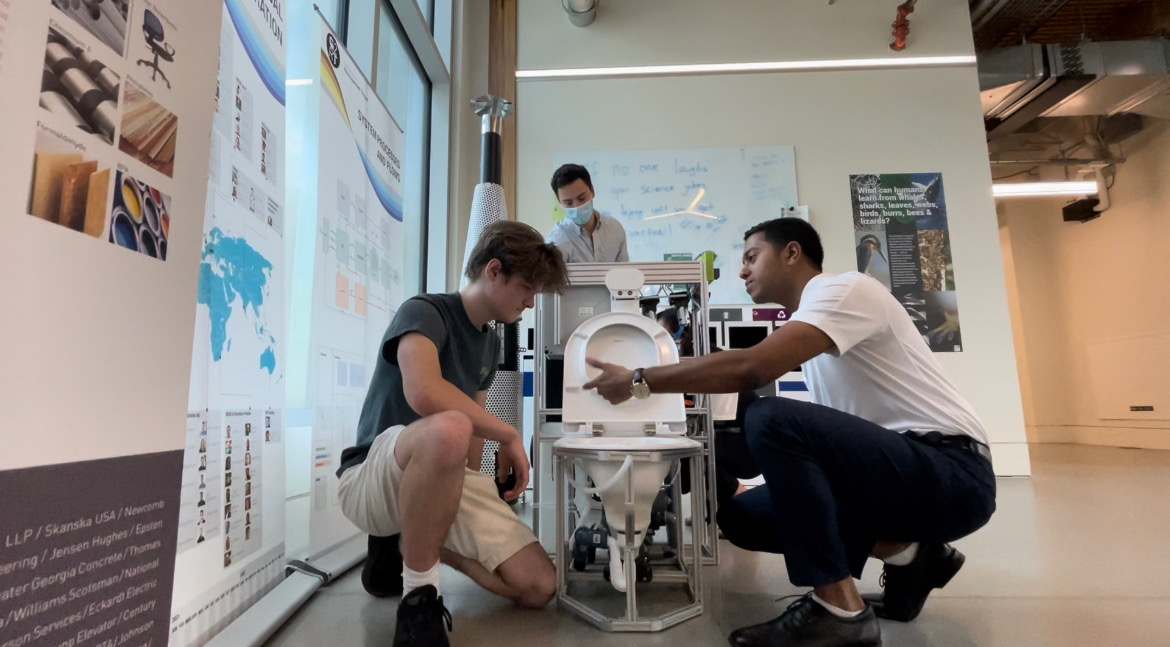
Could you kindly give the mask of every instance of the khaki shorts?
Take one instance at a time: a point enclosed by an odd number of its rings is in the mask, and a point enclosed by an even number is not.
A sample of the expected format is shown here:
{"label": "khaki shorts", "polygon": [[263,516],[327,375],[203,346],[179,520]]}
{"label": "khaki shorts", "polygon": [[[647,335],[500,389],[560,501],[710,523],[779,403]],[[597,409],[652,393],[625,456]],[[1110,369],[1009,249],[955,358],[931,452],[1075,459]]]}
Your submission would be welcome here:
{"label": "khaki shorts", "polygon": [[[458,511],[447,537],[444,547],[460,555],[478,561],[491,571],[526,546],[537,541],[531,529],[517,518],[509,506],[500,499],[495,482],[486,475],[467,469],[464,476],[463,490]],[[398,511],[398,494],[403,472],[394,455],[394,449],[404,427],[395,425],[376,437],[364,462],[345,471],[339,481],[339,499],[344,515],[366,534],[381,536],[400,534],[403,522]]]}

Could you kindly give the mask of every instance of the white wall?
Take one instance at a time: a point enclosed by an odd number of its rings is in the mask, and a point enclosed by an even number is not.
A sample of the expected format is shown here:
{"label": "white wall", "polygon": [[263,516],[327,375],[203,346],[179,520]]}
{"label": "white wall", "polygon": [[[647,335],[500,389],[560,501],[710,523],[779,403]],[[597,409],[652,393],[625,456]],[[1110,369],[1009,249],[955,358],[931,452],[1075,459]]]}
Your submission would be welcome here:
{"label": "white wall", "polygon": [[[974,67],[888,71],[728,75],[561,81],[520,81],[518,89],[518,218],[546,231],[552,199],[547,185],[555,152],[789,144],[795,146],[799,194],[826,243],[827,271],[854,270],[853,231],[848,176],[853,173],[942,172],[946,189],[965,352],[937,356],[980,413],[993,441],[997,472],[1027,475],[1029,467],[997,228]],[[825,2],[754,2],[715,3],[696,0],[648,0],[602,3],[595,23],[586,29],[573,28],[556,1],[521,0],[519,11],[520,69],[697,62],[758,61],[891,56],[889,29],[895,7],[859,0],[844,0],[829,8]],[[907,55],[970,55],[974,51],[965,0],[941,0],[918,5]],[[744,229],[775,214],[742,214]]]}
{"label": "white wall", "polygon": [[901,55],[888,49],[897,3],[871,0],[839,0],[830,7],[827,0],[627,0],[601,1],[595,22],[584,30],[571,26],[559,0],[519,0],[519,70],[548,68],[835,59],[973,54],[973,44],[967,0],[936,0],[920,3],[911,17],[910,47]]}
{"label": "white wall", "polygon": [[1036,442],[1065,442],[1170,449],[1170,424],[1166,421],[1127,421],[1099,419],[1096,411],[1088,349],[1092,342],[1170,332],[1170,293],[1165,284],[1170,271],[1170,255],[1166,254],[1166,241],[1170,239],[1170,219],[1166,211],[1170,196],[1164,169],[1170,168],[1170,122],[1148,119],[1146,131],[1124,144],[1127,162],[1120,166],[1111,195],[1113,206],[1098,219],[1085,223],[1064,223],[1061,215],[1062,199],[1002,200],[999,206],[1000,223],[1005,233],[1005,255],[1013,261],[1018,304],[1012,316],[1022,347],[1020,371],[1025,398],[1030,400],[1025,408],[1029,437]]}

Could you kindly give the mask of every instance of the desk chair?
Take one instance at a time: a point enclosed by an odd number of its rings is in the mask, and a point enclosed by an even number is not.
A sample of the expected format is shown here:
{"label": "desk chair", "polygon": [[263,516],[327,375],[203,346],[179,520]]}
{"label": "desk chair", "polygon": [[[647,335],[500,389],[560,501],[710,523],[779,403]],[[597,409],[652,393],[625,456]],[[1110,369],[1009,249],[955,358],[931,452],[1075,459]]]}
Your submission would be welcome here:
{"label": "desk chair", "polygon": [[171,85],[168,78],[159,66],[159,59],[168,62],[173,62],[175,49],[165,42],[165,36],[162,21],[151,11],[146,9],[143,27],[144,38],[153,51],[154,57],[153,62],[142,58],[136,62],[140,65],[145,65],[154,70],[152,81],[160,74],[170,89]]}

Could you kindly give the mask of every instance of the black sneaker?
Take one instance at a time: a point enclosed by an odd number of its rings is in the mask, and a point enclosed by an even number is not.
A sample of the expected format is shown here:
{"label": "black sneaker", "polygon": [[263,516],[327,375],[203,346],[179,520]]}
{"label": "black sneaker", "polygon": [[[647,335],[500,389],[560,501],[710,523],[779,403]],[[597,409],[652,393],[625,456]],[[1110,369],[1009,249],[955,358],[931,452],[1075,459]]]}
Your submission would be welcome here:
{"label": "black sneaker", "polygon": [[400,534],[387,537],[379,537],[370,535],[368,539],[368,555],[363,566],[361,577],[362,584],[367,593],[375,597],[393,597],[401,595],[403,591],[402,575],[403,569],[403,560],[399,547]]}
{"label": "black sneaker", "polygon": [[438,596],[436,588],[431,585],[426,585],[412,591],[403,598],[398,607],[396,629],[392,647],[449,647],[447,632],[452,629],[452,620],[449,612],[443,604],[443,598]]}
{"label": "black sneaker", "polygon": [[931,544],[921,543],[914,559],[910,564],[903,566],[884,565],[880,582],[884,588],[881,595],[868,594],[863,596],[872,606],[878,618],[908,622],[918,617],[931,590],[944,587],[960,569],[965,561],[965,556],[948,544]]}
{"label": "black sneaker", "polygon": [[735,630],[728,639],[732,647],[876,647],[882,644],[879,624],[872,608],[868,606],[863,612],[852,618],[841,618],[834,615],[808,594],[791,604],[783,614],[771,621]]}

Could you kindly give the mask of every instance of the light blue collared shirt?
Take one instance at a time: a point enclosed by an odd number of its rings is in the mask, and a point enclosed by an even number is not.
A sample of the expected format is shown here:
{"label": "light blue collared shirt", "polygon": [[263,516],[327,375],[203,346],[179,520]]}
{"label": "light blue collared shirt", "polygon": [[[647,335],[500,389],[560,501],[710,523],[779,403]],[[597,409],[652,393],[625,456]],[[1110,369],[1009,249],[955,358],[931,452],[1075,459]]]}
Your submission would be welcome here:
{"label": "light blue collared shirt", "polygon": [[556,225],[549,233],[546,240],[557,246],[564,256],[566,263],[600,263],[629,262],[629,257],[626,242],[626,233],[620,222],[614,218],[597,212],[598,224],[592,235],[583,227],[576,224],[567,218]]}

